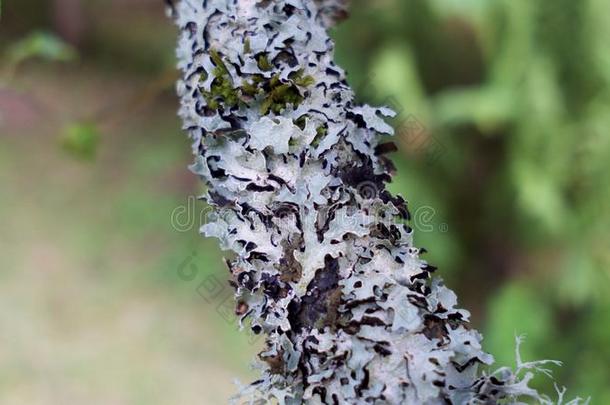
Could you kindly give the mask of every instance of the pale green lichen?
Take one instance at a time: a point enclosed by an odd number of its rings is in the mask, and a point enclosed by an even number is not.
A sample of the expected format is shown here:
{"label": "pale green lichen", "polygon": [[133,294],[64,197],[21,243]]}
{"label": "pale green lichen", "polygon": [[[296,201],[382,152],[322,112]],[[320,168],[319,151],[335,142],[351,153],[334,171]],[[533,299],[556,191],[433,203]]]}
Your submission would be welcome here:
{"label": "pale green lichen", "polygon": [[492,364],[492,357],[481,349],[481,335],[468,325],[469,312],[457,307],[457,296],[432,274],[435,269],[420,258],[421,251],[413,245],[412,229],[404,222],[409,217],[405,200],[391,195],[384,186],[391,179],[375,150],[381,136],[394,134],[385,119],[394,115],[390,109],[356,105],[343,71],[333,63],[333,44],[324,30],[345,12],[343,0],[214,0],[198,1],[182,0],[175,5],[175,19],[182,32],[178,48],[179,65],[184,77],[177,85],[181,101],[180,114],[192,139],[196,160],[191,168],[208,184],[207,202],[218,210],[201,231],[219,239],[221,247],[233,253],[229,264],[242,326],[248,318],[251,330],[267,335],[260,357],[261,379],[243,389],[241,398],[247,404],[414,404],[437,405],[517,403],[522,397],[546,405],[551,401],[528,386],[531,377],[525,369],[544,372],[543,363],[518,363],[518,370],[503,368],[490,375],[478,372],[478,364]]}

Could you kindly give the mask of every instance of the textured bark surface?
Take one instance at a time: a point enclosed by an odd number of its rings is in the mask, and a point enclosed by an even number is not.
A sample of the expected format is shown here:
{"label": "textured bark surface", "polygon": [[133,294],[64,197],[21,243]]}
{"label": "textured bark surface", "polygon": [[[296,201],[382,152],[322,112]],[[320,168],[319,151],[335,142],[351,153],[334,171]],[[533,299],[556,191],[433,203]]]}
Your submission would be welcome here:
{"label": "textured bark surface", "polygon": [[192,140],[196,160],[191,169],[208,184],[207,202],[218,209],[202,230],[205,235],[219,238],[222,248],[232,252],[229,264],[237,301],[236,310],[243,324],[266,336],[266,346],[260,357],[261,379],[242,389],[239,401],[256,404],[278,403],[295,404],[449,404],[513,402],[523,395],[542,403],[552,402],[527,386],[532,374],[526,370],[538,370],[542,362],[518,363],[515,372],[505,367],[488,376],[477,372],[479,364],[492,364],[492,358],[481,349],[479,333],[469,327],[467,310],[458,309],[456,295],[430,274],[436,269],[420,258],[421,250],[413,246],[407,204],[403,198],[391,195],[385,188],[393,165],[381,155],[388,145],[379,145],[379,135],[394,133],[383,117],[394,116],[390,109],[356,105],[342,69],[333,63],[333,45],[325,28],[347,15],[343,1],[303,0],[183,0],[171,6],[171,13],[181,30],[178,55],[182,78],[177,87],[181,102],[180,115]]}

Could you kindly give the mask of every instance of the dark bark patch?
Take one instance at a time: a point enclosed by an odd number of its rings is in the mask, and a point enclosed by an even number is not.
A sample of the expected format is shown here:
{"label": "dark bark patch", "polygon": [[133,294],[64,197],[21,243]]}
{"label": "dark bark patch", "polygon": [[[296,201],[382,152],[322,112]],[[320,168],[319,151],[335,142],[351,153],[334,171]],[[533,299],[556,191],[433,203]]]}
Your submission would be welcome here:
{"label": "dark bark patch", "polygon": [[338,300],[340,300],[340,296],[337,296],[336,290],[340,290],[338,285],[339,279],[339,264],[337,259],[327,255],[325,258],[325,267],[317,270],[315,276],[308,286],[307,293],[302,297],[300,302],[293,301],[289,307],[289,319],[294,330],[300,331],[304,328],[310,329],[321,327],[330,320],[336,319],[337,315]]}

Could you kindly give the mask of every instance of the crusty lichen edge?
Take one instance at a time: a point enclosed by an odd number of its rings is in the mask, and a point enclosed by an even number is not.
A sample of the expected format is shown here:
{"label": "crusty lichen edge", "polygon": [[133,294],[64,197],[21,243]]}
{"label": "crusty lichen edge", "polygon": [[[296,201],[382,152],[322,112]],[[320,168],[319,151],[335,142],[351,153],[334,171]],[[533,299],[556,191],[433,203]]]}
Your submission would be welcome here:
{"label": "crusty lichen edge", "polygon": [[170,6],[170,11],[181,31],[177,51],[182,78],[178,83],[180,116],[191,139],[195,162],[190,168],[209,186],[205,199],[217,212],[202,228],[203,234],[218,238],[222,248],[231,252],[229,264],[241,324],[266,335],[265,349],[259,354],[261,378],[242,389],[235,402],[254,404],[447,404],[517,403],[524,396],[541,405],[554,402],[527,386],[535,371],[543,371],[544,362],[518,363],[515,371],[504,367],[491,374],[477,372],[479,363],[490,365],[493,359],[480,348],[481,335],[468,325],[469,312],[456,308],[456,295],[430,274],[436,269],[420,258],[421,250],[413,246],[406,202],[385,190],[392,168],[379,143],[380,135],[394,134],[383,118],[395,115],[391,110],[356,104],[343,70],[333,62],[333,43],[325,31],[335,20],[346,16],[343,0],[181,0]]}

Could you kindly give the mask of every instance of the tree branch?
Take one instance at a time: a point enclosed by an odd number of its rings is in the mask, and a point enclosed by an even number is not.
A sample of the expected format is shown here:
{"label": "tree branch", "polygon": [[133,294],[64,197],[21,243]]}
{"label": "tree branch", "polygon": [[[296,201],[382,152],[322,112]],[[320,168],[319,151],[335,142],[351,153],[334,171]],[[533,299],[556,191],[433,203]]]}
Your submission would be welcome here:
{"label": "tree branch", "polygon": [[253,404],[301,404],[431,404],[496,403],[499,399],[529,396],[541,402],[545,399],[527,386],[528,376],[521,380],[506,368],[491,376],[477,374],[478,364],[492,364],[492,357],[481,350],[481,336],[468,325],[469,312],[456,308],[456,295],[430,274],[436,269],[419,257],[421,251],[413,245],[406,201],[385,190],[392,164],[376,152],[380,135],[394,133],[383,118],[395,115],[390,109],[356,105],[343,70],[333,62],[333,44],[324,29],[346,14],[344,1],[296,0],[183,0],[174,5],[174,17],[181,31],[177,54],[183,79],[177,84],[181,103],[180,115],[191,138],[196,161],[191,168],[208,184],[207,202],[216,208],[216,215],[202,229],[205,235],[218,238],[223,249],[233,252],[229,265],[241,322],[266,335],[265,349],[259,354],[262,378],[242,390],[242,398]]}

